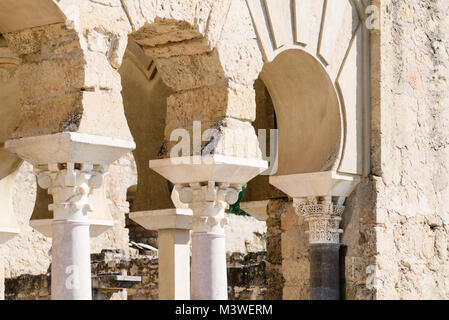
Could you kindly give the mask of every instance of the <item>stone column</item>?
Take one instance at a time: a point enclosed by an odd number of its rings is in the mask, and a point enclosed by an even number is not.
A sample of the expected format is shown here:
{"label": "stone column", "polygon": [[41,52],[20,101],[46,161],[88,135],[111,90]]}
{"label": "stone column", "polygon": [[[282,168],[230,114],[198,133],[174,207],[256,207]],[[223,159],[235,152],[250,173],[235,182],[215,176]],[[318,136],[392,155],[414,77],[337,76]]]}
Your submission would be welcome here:
{"label": "stone column", "polygon": [[198,300],[208,300],[227,299],[227,280],[225,234],[224,227],[227,222],[224,212],[228,205],[236,202],[242,185],[268,168],[267,162],[262,160],[237,158],[217,155],[165,159],[150,161],[150,167],[170,181],[175,184],[175,188],[178,192],[180,201],[187,204],[193,212],[191,283],[191,299]]}
{"label": "stone column", "polygon": [[96,216],[91,197],[93,190],[101,187],[108,167],[111,163],[132,150],[135,146],[135,142],[72,132],[62,133],[9,140],[5,144],[9,150],[16,153],[23,159],[33,164],[39,185],[50,193],[53,198],[53,203],[49,207],[49,211],[53,212],[51,225],[52,249],[51,287],[53,300],[88,300],[92,298],[91,290],[90,247],[89,235],[90,217],[94,220]]}
{"label": "stone column", "polygon": [[293,198],[293,203],[297,214],[306,218],[309,225],[308,231],[310,248],[310,274],[311,300],[339,300],[339,263],[340,235],[344,231],[339,228],[343,213],[345,199],[349,196],[360,181],[361,177],[330,171],[302,174],[296,174],[270,177],[270,183]]}
{"label": "stone column", "polygon": [[158,267],[159,279],[159,300],[190,300],[190,235],[192,212],[190,209],[169,209],[163,210],[136,212],[129,213],[130,218],[149,230],[158,230],[158,253],[159,263]]}
{"label": "stone column", "polygon": [[309,225],[309,232],[308,230],[310,249],[310,274],[311,300],[339,300],[339,262],[340,234],[344,232],[339,227],[344,209],[343,205],[345,198],[340,196],[337,203],[333,203],[331,197],[295,198],[293,202],[297,213],[305,218]]}
{"label": "stone column", "polygon": [[91,281],[89,221],[88,214],[94,210],[89,201],[91,189],[101,187],[103,176],[107,171],[107,167],[70,163],[59,164],[35,167],[35,171],[40,187],[47,189],[54,199],[48,210],[53,211],[52,232],[52,263],[51,268],[52,280],[51,288],[53,300],[88,300],[92,299],[91,290]]}
{"label": "stone column", "polygon": [[191,296],[193,300],[224,300],[228,299],[227,284],[226,251],[225,231],[224,228],[227,223],[227,219],[225,216],[225,210],[229,204],[235,203],[238,199],[239,192],[241,191],[242,185],[231,185],[227,183],[217,183],[214,181],[199,183],[195,183],[187,185],[175,185],[178,191],[182,202],[187,203],[192,210],[194,214],[192,235]]}

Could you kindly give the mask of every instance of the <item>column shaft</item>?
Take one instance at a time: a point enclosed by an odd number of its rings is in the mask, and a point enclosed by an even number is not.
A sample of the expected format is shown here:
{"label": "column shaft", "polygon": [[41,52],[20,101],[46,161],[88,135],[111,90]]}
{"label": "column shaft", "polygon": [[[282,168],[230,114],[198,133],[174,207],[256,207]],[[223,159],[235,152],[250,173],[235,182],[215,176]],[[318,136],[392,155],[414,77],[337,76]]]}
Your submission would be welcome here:
{"label": "column shaft", "polygon": [[336,243],[330,243],[326,244],[310,244],[310,276],[311,300],[339,300],[339,251],[340,245]]}
{"label": "column shaft", "polygon": [[192,235],[192,265],[191,274],[192,278],[191,295],[193,300],[228,300],[227,283],[225,235],[202,232],[194,232]]}
{"label": "column shaft", "polygon": [[51,272],[52,276],[51,287],[52,300],[92,300],[91,285],[90,245],[89,236],[89,225],[88,221],[55,220],[52,225],[52,263]]}

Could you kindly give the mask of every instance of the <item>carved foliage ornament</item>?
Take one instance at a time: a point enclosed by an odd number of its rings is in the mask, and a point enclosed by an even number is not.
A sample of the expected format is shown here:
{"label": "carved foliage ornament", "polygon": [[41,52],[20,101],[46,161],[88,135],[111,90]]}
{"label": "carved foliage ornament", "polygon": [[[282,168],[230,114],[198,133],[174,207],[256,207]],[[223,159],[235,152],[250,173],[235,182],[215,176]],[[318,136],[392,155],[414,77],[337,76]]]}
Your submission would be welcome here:
{"label": "carved foliage ornament", "polygon": [[296,213],[300,216],[304,217],[309,224],[309,244],[330,243],[339,243],[340,241],[339,237],[343,230],[339,228],[343,212],[345,207],[339,204],[334,204],[329,197],[319,198],[314,197],[312,198],[304,198],[294,199],[293,203],[295,208]]}

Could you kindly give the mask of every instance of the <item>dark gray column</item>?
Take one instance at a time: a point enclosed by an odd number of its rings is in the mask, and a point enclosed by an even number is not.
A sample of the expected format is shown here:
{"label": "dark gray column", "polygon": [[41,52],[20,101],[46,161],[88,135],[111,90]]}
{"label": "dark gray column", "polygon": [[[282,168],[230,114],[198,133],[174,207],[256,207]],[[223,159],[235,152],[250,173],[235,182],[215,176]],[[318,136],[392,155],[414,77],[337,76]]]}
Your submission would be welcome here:
{"label": "dark gray column", "polygon": [[339,264],[339,253],[340,245],[336,243],[325,243],[321,244],[310,244],[310,276],[311,300],[339,300],[340,289],[339,286],[340,279]]}

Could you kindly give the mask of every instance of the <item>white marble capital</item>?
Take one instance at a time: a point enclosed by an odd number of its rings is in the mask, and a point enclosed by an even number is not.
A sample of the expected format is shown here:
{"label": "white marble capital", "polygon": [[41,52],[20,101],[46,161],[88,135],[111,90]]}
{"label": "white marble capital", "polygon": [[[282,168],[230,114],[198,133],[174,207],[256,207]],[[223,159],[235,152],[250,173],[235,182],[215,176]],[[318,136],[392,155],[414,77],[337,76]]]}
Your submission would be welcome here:
{"label": "white marble capital", "polygon": [[47,190],[53,196],[53,203],[49,205],[49,211],[53,212],[52,222],[42,225],[47,228],[51,225],[52,245],[52,270],[51,275],[52,300],[88,300],[92,299],[90,261],[90,222],[89,215],[95,210],[91,198],[92,192],[102,186],[104,177],[110,164],[132,150],[135,146],[134,141],[125,141],[104,137],[72,132],[22,138],[7,141],[5,145],[7,149],[17,154],[23,159],[33,164],[39,186]]}
{"label": "white marble capital", "polygon": [[180,201],[187,204],[193,212],[193,232],[201,232],[225,235],[224,227],[228,222],[225,216],[225,211],[230,205],[236,203],[243,185],[232,185],[224,183],[217,183],[212,180],[207,182],[184,185],[179,184],[174,187],[178,191]]}

